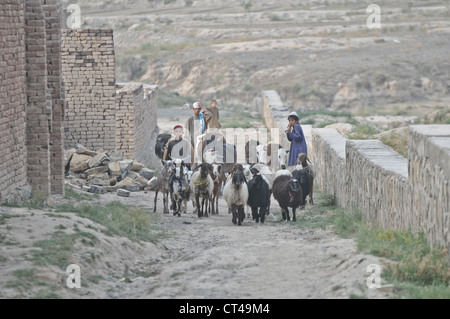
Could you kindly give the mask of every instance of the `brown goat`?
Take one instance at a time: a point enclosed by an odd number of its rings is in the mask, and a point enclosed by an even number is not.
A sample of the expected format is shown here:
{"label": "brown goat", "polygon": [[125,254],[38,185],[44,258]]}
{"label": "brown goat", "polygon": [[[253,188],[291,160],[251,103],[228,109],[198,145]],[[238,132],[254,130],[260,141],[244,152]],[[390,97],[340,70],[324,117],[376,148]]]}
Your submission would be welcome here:
{"label": "brown goat", "polygon": [[[195,169],[190,182],[190,188],[192,192],[195,197],[196,209],[198,217],[208,217],[208,205],[210,202],[210,198],[212,194],[214,186],[214,182],[210,175],[211,165],[207,163],[202,163]],[[202,203],[200,206],[200,198],[202,198]]]}

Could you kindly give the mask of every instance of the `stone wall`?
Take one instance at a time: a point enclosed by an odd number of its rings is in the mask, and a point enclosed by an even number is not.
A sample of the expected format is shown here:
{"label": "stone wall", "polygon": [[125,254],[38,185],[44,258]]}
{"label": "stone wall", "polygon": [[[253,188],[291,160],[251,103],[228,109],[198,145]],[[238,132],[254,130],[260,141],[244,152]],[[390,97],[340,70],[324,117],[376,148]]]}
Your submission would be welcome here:
{"label": "stone wall", "polygon": [[149,165],[149,161],[147,147],[150,141],[151,137],[157,126],[157,87],[145,85],[141,83],[128,83],[126,84],[118,84],[116,94],[116,150],[120,151],[126,158],[133,158],[142,163]]}
{"label": "stone wall", "polygon": [[[423,232],[431,246],[442,245],[448,248],[450,243],[450,192],[449,188],[450,172],[450,125],[416,125],[409,128],[408,144],[409,148],[408,159],[404,158],[392,149],[378,140],[349,140],[343,136],[334,128],[324,129],[313,129],[308,125],[302,125],[308,145],[308,154],[316,169],[315,185],[335,197],[338,204],[349,210],[356,209],[362,212],[367,223],[387,229],[408,230],[416,233]],[[288,107],[284,106],[276,91],[262,91],[263,101],[256,107],[262,114],[268,127],[279,129],[280,143],[285,147],[289,147],[289,143],[283,134],[287,124]]]}
{"label": "stone wall", "polygon": [[355,207],[362,212],[366,221],[373,225],[378,225],[385,229],[411,229],[411,221],[417,218],[413,213],[411,205],[411,195],[408,180],[408,161],[391,148],[385,145],[380,140],[363,140],[361,141],[346,141],[346,167],[345,171],[347,182],[347,187],[343,188],[347,190],[345,207],[349,208]]}
{"label": "stone wall", "polygon": [[408,139],[409,150],[408,159],[408,170],[410,182],[414,191],[412,201],[415,214],[421,218],[411,225],[415,228],[423,228],[432,244],[445,242],[449,248],[450,236],[450,190],[449,186],[450,180],[450,125],[419,125],[411,127]]}
{"label": "stone wall", "polygon": [[312,138],[314,149],[308,156],[319,173],[316,174],[315,183],[330,194],[335,196],[338,204],[344,206],[347,204],[347,199],[348,197],[346,192],[341,193],[341,190],[346,188],[348,183],[346,171],[346,152],[345,147],[346,139],[335,129],[320,129],[320,136],[323,138],[317,138],[317,129],[312,129]]}
{"label": "stone wall", "polygon": [[366,140],[362,141],[348,140],[340,135],[336,129],[314,129],[312,134],[313,150],[312,159],[317,171],[316,185],[336,197],[338,204],[348,209],[355,208],[362,212],[366,221],[386,229],[409,230],[416,233],[423,232],[432,246],[437,245],[449,246],[450,238],[450,196],[448,184],[450,179],[450,125],[423,125],[409,127],[409,148],[408,159],[403,158],[391,148],[376,140]]}
{"label": "stone wall", "polygon": [[157,124],[158,87],[154,85],[143,85],[144,93],[144,100],[139,99],[136,104],[139,105],[139,110],[136,114],[136,122],[135,132],[136,146],[134,158],[148,167],[155,168],[159,167],[160,161],[155,154],[154,148],[159,130]]}
{"label": "stone wall", "polygon": [[0,200],[19,200],[30,195],[29,188],[44,195],[60,194],[64,192],[63,184],[62,155],[63,144],[62,137],[62,122],[64,99],[60,65],[60,33],[61,7],[59,2],[54,0],[28,0],[24,1],[4,0],[0,5],[0,29],[2,33],[0,51],[0,90],[1,108],[0,169],[1,175]]}
{"label": "stone wall", "polygon": [[67,106],[64,124],[65,130],[65,140],[66,148],[81,144],[88,148],[94,149],[115,150],[115,132],[116,128],[115,117],[116,106],[115,87],[115,62],[113,36],[113,31],[109,29],[96,30],[86,29],[62,29],[62,63],[63,77],[65,85]]}
{"label": "stone wall", "polygon": [[[285,149],[290,149],[290,143],[286,136],[285,131],[289,123],[287,119],[290,112],[287,106],[284,105],[278,93],[273,90],[267,90],[262,92],[262,102],[258,108],[258,110],[265,121],[266,126],[268,127],[271,133],[270,141],[278,141]],[[308,152],[312,149],[311,136],[312,125],[302,125],[301,120],[301,114],[299,114],[300,118],[300,124],[303,130],[307,142]]]}

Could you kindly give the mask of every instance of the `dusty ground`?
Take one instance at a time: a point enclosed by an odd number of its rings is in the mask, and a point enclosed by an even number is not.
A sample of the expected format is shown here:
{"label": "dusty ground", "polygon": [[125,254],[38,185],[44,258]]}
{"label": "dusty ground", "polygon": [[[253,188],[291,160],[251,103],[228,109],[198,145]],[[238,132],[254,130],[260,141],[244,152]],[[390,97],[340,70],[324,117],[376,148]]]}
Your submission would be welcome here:
{"label": "dusty ground", "polygon": [[[241,227],[233,225],[222,197],[219,202],[220,215],[200,219],[194,214],[190,204],[188,213],[178,217],[161,214],[162,202],[161,197],[158,202],[158,224],[166,235],[157,244],[132,242],[125,238],[108,236],[101,232],[102,226],[69,213],[65,213],[1,207],[1,215],[5,216],[0,226],[0,298],[51,297],[50,292],[64,298],[234,298],[284,298],[347,298],[357,296],[372,298],[387,298],[394,295],[389,287],[372,290],[367,288],[366,281],[370,274],[366,271],[369,264],[383,264],[378,258],[357,252],[354,240],[340,238],[331,231],[301,229],[288,222],[280,221],[277,202],[272,203],[275,219],[269,218],[263,226],[247,219]],[[31,261],[32,250],[40,250],[32,245],[37,241],[50,238],[57,230],[70,234],[75,230],[90,233],[98,239],[94,244],[79,241],[67,262],[80,264],[82,288],[69,290],[66,285],[65,267],[35,265]],[[138,192],[127,198],[118,197],[114,194],[103,195],[92,203],[104,204],[118,199],[126,204],[153,207],[154,192]],[[23,269],[35,269],[35,277],[29,285],[13,286],[17,278],[12,272]]]}

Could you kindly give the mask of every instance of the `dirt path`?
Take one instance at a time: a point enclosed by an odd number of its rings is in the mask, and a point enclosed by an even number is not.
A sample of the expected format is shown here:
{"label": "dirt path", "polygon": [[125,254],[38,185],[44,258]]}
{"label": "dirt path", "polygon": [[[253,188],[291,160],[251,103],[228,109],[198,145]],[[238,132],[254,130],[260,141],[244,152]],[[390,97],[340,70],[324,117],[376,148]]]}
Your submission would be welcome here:
{"label": "dirt path", "polygon": [[[353,240],[340,238],[330,231],[301,229],[291,223],[280,221],[277,202],[271,204],[276,218],[269,218],[263,226],[247,218],[241,227],[233,225],[224,200],[220,197],[219,204],[220,214],[200,219],[192,213],[191,204],[187,213],[178,218],[171,215],[161,215],[161,223],[168,232],[168,238],[162,240],[158,246],[165,249],[168,253],[158,265],[152,265],[154,276],[139,279],[128,285],[126,290],[120,289],[110,295],[121,298],[305,298],[348,298],[352,295],[363,296],[370,298],[385,298],[390,295],[383,290],[368,290],[366,283],[369,275],[366,271],[369,264],[382,264],[378,258],[358,253]],[[148,201],[135,195],[126,201],[136,205]],[[152,204],[154,193],[144,194]],[[161,212],[162,200],[158,201],[158,208]]]}
{"label": "dirt path", "polygon": [[[37,295],[53,297],[49,293],[65,298],[133,298],[172,299],[176,298],[197,299],[211,298],[218,299],[251,299],[348,298],[352,297],[387,298],[395,295],[387,289],[367,289],[367,279],[370,274],[366,272],[368,264],[383,264],[377,257],[358,253],[354,240],[340,238],[331,231],[322,230],[302,229],[290,222],[280,221],[278,204],[274,201],[271,206],[276,218],[268,218],[263,225],[246,218],[241,227],[233,225],[224,200],[219,200],[219,215],[198,219],[190,203],[188,213],[178,217],[162,214],[162,199],[159,197],[157,209],[160,213],[157,224],[167,234],[155,244],[147,242],[135,243],[126,238],[106,235],[102,226],[75,214],[2,207],[0,213],[4,216],[0,225],[0,298],[33,298]],[[67,262],[79,264],[82,270],[81,277],[82,285],[81,289],[67,289],[66,265],[56,266],[42,266],[33,262],[38,241],[52,239],[56,232],[69,235],[77,234],[87,236],[78,238]],[[153,207],[154,192],[139,192],[126,199],[109,193],[91,203],[104,205],[117,200],[129,205]],[[30,269],[34,269],[34,276],[21,279]]]}

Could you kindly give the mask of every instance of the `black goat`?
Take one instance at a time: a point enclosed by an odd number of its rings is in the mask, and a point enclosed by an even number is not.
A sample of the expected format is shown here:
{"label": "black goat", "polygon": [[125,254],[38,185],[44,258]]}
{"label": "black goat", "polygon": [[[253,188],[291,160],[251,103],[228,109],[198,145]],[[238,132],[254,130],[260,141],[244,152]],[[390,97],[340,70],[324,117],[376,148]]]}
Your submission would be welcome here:
{"label": "black goat", "polygon": [[162,161],[164,154],[164,149],[168,141],[171,137],[171,134],[168,134],[164,133],[158,135],[155,146],[155,153],[159,159],[160,158]]}
{"label": "black goat", "polygon": [[[270,200],[271,192],[269,184],[262,176],[261,174],[256,174],[248,183],[249,196],[247,204],[251,207],[253,220],[258,224],[260,219],[263,224],[265,220],[265,216],[268,211],[270,204]],[[257,212],[259,207],[259,213]]]}
{"label": "black goat", "polygon": [[299,153],[297,159],[297,164],[296,169],[300,169],[300,168],[305,170],[308,172],[310,181],[311,187],[309,195],[309,203],[314,206],[313,199],[313,194],[315,173],[315,169],[313,165],[309,159],[306,153]]}
{"label": "black goat", "polygon": [[302,189],[302,201],[301,205],[303,209],[306,204],[306,198],[310,193],[312,189],[312,183],[310,174],[304,169],[297,169],[299,170],[295,170],[292,172],[292,176],[298,180]]}
{"label": "black goat", "polygon": [[291,176],[282,175],[274,179],[272,190],[274,197],[278,202],[282,210],[282,219],[290,221],[289,211],[289,207],[291,207],[293,211],[293,221],[296,221],[296,208],[300,206],[302,202],[303,198],[302,193],[302,189],[298,180]]}

